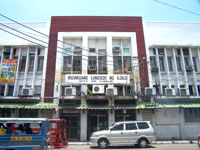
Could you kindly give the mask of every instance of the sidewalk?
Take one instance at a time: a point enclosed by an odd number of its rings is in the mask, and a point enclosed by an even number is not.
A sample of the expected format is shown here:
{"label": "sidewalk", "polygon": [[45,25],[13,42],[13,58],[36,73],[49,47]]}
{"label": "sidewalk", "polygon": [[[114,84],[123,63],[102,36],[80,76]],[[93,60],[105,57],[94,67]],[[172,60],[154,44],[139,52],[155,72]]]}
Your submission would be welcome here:
{"label": "sidewalk", "polygon": [[[172,140],[170,141],[153,141],[152,144],[197,144],[197,140]],[[91,145],[91,143],[89,142],[70,142],[67,144],[72,145]]]}

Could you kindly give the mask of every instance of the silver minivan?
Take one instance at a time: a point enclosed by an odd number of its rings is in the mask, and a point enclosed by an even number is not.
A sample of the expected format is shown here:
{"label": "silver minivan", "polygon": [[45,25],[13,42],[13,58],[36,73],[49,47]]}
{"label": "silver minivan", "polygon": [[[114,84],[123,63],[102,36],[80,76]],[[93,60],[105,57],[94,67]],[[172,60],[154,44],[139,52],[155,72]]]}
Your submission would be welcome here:
{"label": "silver minivan", "polygon": [[151,142],[155,140],[155,135],[154,130],[150,123],[150,121],[126,121],[124,122],[118,122],[114,124],[106,130],[98,131],[92,133],[90,138],[90,142],[99,146],[99,148],[106,148],[110,145],[115,144],[136,144],[140,147],[144,148],[148,146]]}

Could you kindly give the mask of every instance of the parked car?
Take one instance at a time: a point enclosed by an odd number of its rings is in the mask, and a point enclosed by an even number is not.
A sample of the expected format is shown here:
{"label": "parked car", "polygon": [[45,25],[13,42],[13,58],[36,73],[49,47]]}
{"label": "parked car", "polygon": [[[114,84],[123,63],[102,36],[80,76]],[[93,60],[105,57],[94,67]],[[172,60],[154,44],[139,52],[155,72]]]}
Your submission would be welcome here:
{"label": "parked car", "polygon": [[139,147],[144,148],[148,146],[154,139],[155,141],[155,133],[153,128],[150,123],[150,121],[128,121],[124,122],[118,122],[114,124],[106,130],[93,132],[91,135],[90,140],[91,143],[96,144],[100,147],[98,148],[106,148],[111,145],[114,144],[137,144]]}
{"label": "parked car", "polygon": [[197,141],[199,149],[200,150],[200,134],[198,134],[197,139],[198,143]]}

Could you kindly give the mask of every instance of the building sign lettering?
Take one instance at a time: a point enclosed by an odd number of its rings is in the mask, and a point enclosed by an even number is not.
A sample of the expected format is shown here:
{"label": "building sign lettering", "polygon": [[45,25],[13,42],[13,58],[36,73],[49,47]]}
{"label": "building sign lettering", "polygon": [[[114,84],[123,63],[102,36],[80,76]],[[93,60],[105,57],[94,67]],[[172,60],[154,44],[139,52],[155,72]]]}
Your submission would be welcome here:
{"label": "building sign lettering", "polygon": [[130,79],[129,75],[80,75],[75,74],[71,75],[65,75],[65,82],[71,84],[81,84],[79,83],[84,84],[111,84],[109,83],[118,84],[130,84]]}

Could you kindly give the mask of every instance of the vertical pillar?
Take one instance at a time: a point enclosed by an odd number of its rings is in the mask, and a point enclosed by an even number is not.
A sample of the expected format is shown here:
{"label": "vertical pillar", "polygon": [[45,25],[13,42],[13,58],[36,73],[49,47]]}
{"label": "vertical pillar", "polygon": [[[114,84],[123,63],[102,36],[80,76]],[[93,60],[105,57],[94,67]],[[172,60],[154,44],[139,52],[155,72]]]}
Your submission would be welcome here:
{"label": "vertical pillar", "polygon": [[81,114],[80,127],[80,141],[87,141],[87,110],[81,110]]}
{"label": "vertical pillar", "polygon": [[57,108],[53,110],[52,113],[52,118],[54,119],[58,119],[59,117],[59,108],[58,110]]}
{"label": "vertical pillar", "polygon": [[136,120],[138,121],[142,121],[143,119],[142,110],[136,110]]}
{"label": "vertical pillar", "polygon": [[113,36],[109,35],[107,37],[107,60],[110,60],[106,62],[108,63],[107,64],[108,74],[113,74],[113,69],[114,71],[113,65],[113,61],[115,60],[113,60],[112,45],[112,37]]}
{"label": "vertical pillar", "polygon": [[115,111],[113,110],[108,110],[108,126],[111,126],[114,122],[115,124]]}

